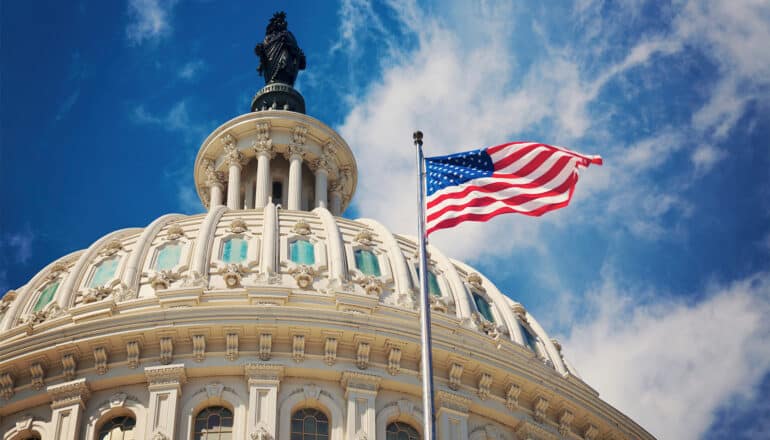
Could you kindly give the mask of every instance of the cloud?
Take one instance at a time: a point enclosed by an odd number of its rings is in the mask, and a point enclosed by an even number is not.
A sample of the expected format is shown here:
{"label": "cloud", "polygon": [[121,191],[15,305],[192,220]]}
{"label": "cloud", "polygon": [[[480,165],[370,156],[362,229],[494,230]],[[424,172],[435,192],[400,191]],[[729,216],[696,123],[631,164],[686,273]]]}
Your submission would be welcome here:
{"label": "cloud", "polygon": [[13,262],[24,264],[32,257],[32,245],[35,239],[35,234],[30,229],[28,225],[23,231],[5,234],[4,245],[1,247],[7,248],[7,255]]}
{"label": "cloud", "polygon": [[698,147],[694,150],[691,156],[691,160],[696,170],[696,174],[704,174],[711,170],[715,164],[726,156],[726,152],[721,149],[717,148],[712,145],[705,144]]}
{"label": "cloud", "polygon": [[170,20],[170,16],[173,8],[178,0],[129,0],[128,7],[129,22],[126,28],[126,37],[131,45],[139,45],[145,42],[157,41],[164,37],[168,36],[172,31]]}
{"label": "cloud", "polygon": [[607,276],[600,287],[586,295],[589,300],[589,314],[575,318],[576,322],[564,343],[566,357],[575,364],[585,380],[600,392],[601,397],[617,407],[660,438],[673,438],[683,440],[699,438],[713,422],[715,411],[735,396],[754,397],[755,388],[766,374],[770,373],[770,345],[765,343],[770,334],[770,322],[765,319],[770,310],[770,273],[759,273],[731,284],[711,286],[704,300],[692,303],[645,290],[643,286],[622,286],[614,276]]}
{"label": "cloud", "polygon": [[182,100],[173,105],[165,114],[158,114],[147,111],[143,105],[139,105],[134,108],[131,114],[131,119],[137,124],[155,125],[167,131],[184,133],[188,141],[195,140],[202,140],[206,133],[206,127],[202,124],[193,122],[189,114],[187,100]]}
{"label": "cloud", "polygon": [[201,72],[205,69],[205,62],[202,60],[195,60],[187,63],[182,66],[178,73],[179,77],[186,80],[191,80],[196,79]]}

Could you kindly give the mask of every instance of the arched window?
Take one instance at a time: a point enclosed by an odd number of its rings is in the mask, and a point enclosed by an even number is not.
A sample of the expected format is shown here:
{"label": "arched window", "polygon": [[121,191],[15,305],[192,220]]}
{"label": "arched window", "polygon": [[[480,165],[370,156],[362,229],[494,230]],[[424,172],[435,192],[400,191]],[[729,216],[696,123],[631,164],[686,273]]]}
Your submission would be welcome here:
{"label": "arched window", "polygon": [[98,432],[97,437],[98,440],[135,440],[134,430],[136,422],[135,419],[129,416],[119,416],[111,419],[102,425]]}
{"label": "arched window", "polygon": [[53,298],[59,285],[59,281],[58,280],[48,284],[42,291],[33,308],[33,312],[41,311]]}
{"label": "arched window", "polygon": [[474,302],[478,311],[487,321],[491,322],[495,322],[494,317],[492,313],[491,306],[487,300],[477,293],[473,292],[472,294]]}
{"label": "arched window", "polygon": [[518,324],[521,330],[525,343],[533,352],[537,353],[537,342],[536,344],[537,339],[535,335],[530,331],[528,327],[519,322]]}
{"label": "arched window", "polygon": [[[441,297],[442,293],[439,285],[437,277],[432,271],[428,271],[428,289],[430,294],[434,296]],[[419,281],[420,273],[419,267],[416,267],[416,271],[418,276],[417,286],[419,287],[420,279]]]}
{"label": "arched window", "polygon": [[354,253],[356,266],[363,274],[374,276],[381,276],[381,272],[377,256],[371,251],[364,249],[356,249]]}
{"label": "arched window", "polygon": [[417,430],[411,426],[407,424],[400,422],[393,422],[388,425],[386,429],[386,440],[420,440],[420,436]]}
{"label": "arched window", "polygon": [[290,260],[298,264],[302,264],[311,265],[315,263],[314,250],[314,245],[308,240],[302,239],[298,239],[290,243],[289,250],[289,254]]}
{"label": "arched window", "polygon": [[233,413],[227,408],[220,406],[212,406],[203,409],[195,416],[193,440],[231,440],[233,431]]}
{"label": "arched window", "polygon": [[308,408],[297,410],[292,416],[291,427],[290,440],[329,440],[329,422],[327,416],[319,410]]}
{"label": "arched window", "polygon": [[226,240],[223,245],[222,252],[222,261],[229,263],[239,263],[245,261],[247,257],[248,245],[247,241],[242,238],[234,237]]}
{"label": "arched window", "polygon": [[117,269],[120,258],[118,257],[111,257],[99,263],[96,267],[88,287],[98,287],[104,285],[113,278]]}
{"label": "arched window", "polygon": [[181,255],[182,245],[178,243],[170,243],[162,246],[158,251],[155,263],[155,270],[157,271],[173,269],[178,263]]}

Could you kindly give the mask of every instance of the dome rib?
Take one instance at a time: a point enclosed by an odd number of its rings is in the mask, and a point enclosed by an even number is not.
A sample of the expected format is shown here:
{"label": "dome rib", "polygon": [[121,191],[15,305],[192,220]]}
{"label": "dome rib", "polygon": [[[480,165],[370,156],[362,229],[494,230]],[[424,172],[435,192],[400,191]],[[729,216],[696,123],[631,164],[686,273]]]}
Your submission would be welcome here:
{"label": "dome rib", "polygon": [[344,283],[348,279],[348,275],[344,257],[344,243],[336,221],[329,210],[323,207],[319,207],[311,211],[315,213],[322,222],[327,235],[328,249],[330,256],[328,263],[329,281],[329,286],[339,285]]}
{"label": "dome rib", "polygon": [[260,263],[260,267],[261,273],[267,276],[275,273],[277,260],[276,255],[277,241],[279,224],[278,219],[278,215],[276,207],[272,202],[268,202],[263,211],[263,228],[262,245]]}
{"label": "dome rib", "polygon": [[222,216],[229,209],[225,206],[217,206],[209,211],[200,227],[194,250],[190,276],[195,277],[199,276],[204,280],[208,280],[209,276],[209,267],[211,249],[214,239],[214,234],[217,225]]}
{"label": "dome rib", "polygon": [[137,292],[139,291],[141,279],[140,266],[145,259],[151,247],[151,243],[163,228],[169,224],[186,217],[181,214],[166,214],[156,219],[145,228],[135,246],[131,252],[128,260],[126,268],[121,278],[121,282],[129,288]]}

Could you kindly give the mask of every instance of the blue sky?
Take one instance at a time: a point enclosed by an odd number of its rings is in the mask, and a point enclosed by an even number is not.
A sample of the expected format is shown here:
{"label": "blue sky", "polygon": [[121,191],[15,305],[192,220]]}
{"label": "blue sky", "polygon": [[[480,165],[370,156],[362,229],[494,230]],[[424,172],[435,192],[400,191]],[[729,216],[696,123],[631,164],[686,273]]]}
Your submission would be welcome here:
{"label": "blue sky", "polygon": [[194,192],[191,169],[200,141],[221,123],[248,110],[251,97],[261,84],[252,50],[274,10],[286,10],[291,28],[309,59],[297,85],[307,100],[309,114],[335,127],[355,150],[360,172],[358,190],[347,216],[377,218],[395,231],[414,234],[412,130],[424,130],[427,155],[443,154],[515,140],[538,140],[604,156],[606,165],[584,170],[572,206],[539,219],[509,216],[434,234],[434,244],[481,269],[509,295],[525,304],[563,344],[566,355],[601,395],[661,438],[753,439],[770,437],[770,408],[765,397],[770,389],[770,222],[770,115],[770,3],[748,0],[483,2],[447,1],[238,2],[131,0],[0,4],[0,291],[20,286],[52,259],[85,247],[110,230],[145,225],[167,212],[199,213],[202,209]]}

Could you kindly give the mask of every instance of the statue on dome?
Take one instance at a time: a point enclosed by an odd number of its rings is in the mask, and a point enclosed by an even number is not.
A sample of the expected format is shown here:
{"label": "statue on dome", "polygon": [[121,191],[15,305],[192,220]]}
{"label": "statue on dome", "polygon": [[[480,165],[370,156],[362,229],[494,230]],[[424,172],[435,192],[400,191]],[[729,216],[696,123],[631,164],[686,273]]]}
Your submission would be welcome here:
{"label": "statue on dome", "polygon": [[267,27],[264,40],[255,47],[254,51],[261,61],[257,70],[264,78],[266,84],[281,83],[293,86],[299,71],[305,69],[306,65],[305,55],[298,45],[294,35],[287,29],[286,12],[276,12],[271,19]]}

